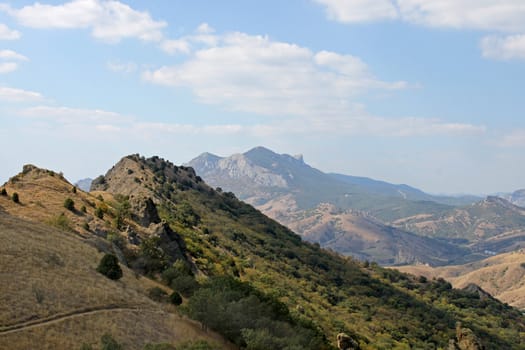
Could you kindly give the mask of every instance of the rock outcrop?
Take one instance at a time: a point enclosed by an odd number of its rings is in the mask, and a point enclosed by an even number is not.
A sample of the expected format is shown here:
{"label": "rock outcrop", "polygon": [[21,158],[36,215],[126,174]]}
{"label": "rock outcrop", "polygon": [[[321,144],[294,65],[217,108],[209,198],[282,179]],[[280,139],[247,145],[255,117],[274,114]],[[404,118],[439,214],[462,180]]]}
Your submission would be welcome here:
{"label": "rock outcrop", "polygon": [[481,342],[471,329],[467,328],[463,328],[461,322],[457,322],[456,327],[456,339],[449,340],[448,350],[485,350],[485,347],[481,343]]}
{"label": "rock outcrop", "polygon": [[352,338],[352,337],[344,333],[339,333],[337,336],[337,346],[339,350],[360,350],[360,347],[357,341]]}

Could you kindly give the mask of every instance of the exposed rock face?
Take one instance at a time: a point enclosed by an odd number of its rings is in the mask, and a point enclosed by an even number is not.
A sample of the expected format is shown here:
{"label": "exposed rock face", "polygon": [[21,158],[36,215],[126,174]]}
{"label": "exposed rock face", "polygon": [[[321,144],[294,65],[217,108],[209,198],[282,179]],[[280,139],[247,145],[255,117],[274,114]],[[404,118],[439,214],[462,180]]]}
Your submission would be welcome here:
{"label": "exposed rock face", "polygon": [[456,340],[452,339],[449,341],[448,350],[485,350],[485,347],[481,343],[478,337],[474,333],[471,329],[467,328],[463,328],[461,322],[457,322],[456,327]]}
{"label": "exposed rock face", "polygon": [[360,346],[359,346],[358,342],[348,335],[344,333],[339,333],[337,336],[337,345],[339,350],[360,350]]}
{"label": "exposed rock face", "polygon": [[474,283],[469,283],[466,287],[462,288],[465,291],[472,293],[478,294],[481,300],[490,299],[494,298],[488,293],[479,286]]}
{"label": "exposed rock face", "polygon": [[160,239],[160,248],[174,261],[180,259],[186,260],[184,252],[185,248],[184,242],[180,235],[173,231],[167,223],[163,222],[156,224],[152,224],[148,229],[152,236],[158,236]]}
{"label": "exposed rock face", "polygon": [[131,216],[133,220],[137,222],[144,227],[148,227],[152,224],[157,224],[161,222],[158,212],[154,203],[151,198],[147,198],[142,200],[135,199],[130,203],[132,207],[131,212]]}

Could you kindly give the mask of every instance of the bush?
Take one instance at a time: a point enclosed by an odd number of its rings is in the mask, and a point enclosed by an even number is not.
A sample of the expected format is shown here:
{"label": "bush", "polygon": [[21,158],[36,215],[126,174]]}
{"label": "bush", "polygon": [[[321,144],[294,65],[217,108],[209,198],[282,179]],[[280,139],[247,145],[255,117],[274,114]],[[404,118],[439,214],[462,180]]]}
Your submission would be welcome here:
{"label": "bush", "polygon": [[180,294],[176,292],[173,292],[169,297],[170,301],[172,304],[177,306],[182,304],[182,298]]}
{"label": "bush", "polygon": [[72,186],[72,193],[76,194],[77,193],[77,189],[75,185],[73,188]]}
{"label": "bush", "polygon": [[178,292],[185,297],[189,297],[193,295],[193,294],[199,287],[199,285],[195,279],[191,276],[181,276],[172,280],[171,287],[173,289]]}
{"label": "bush", "polygon": [[64,207],[69,210],[72,211],[74,211],[74,201],[69,197],[65,199],[64,203]]}
{"label": "bush", "polygon": [[80,210],[82,211],[80,212],[87,213],[87,209],[85,205],[83,205]]}
{"label": "bush", "polygon": [[17,192],[14,192],[12,196],[12,199],[14,203],[18,203],[20,202],[19,200],[19,196]]}
{"label": "bush", "polygon": [[117,280],[121,278],[123,274],[116,256],[112,254],[105,254],[101,260],[97,268],[97,272],[98,272],[113,280]]}
{"label": "bush", "polygon": [[47,220],[47,223],[53,226],[67,231],[71,230],[70,221],[67,216],[63,213],[59,213],[61,214],[54,216]]}
{"label": "bush", "polygon": [[95,210],[95,216],[99,218],[99,219],[103,219],[104,215],[104,211],[101,207],[97,207]]}
{"label": "bush", "polygon": [[0,191],[0,195],[3,196],[7,196],[7,192],[5,188],[2,188]]}

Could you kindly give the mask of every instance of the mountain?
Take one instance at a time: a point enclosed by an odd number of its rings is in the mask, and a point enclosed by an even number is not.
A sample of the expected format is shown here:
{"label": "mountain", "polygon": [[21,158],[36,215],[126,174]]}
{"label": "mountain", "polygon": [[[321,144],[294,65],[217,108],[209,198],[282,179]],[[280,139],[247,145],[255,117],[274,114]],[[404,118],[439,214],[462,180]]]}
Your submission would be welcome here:
{"label": "mountain", "polygon": [[501,197],[490,196],[485,199],[470,205],[456,208],[440,214],[418,215],[397,220],[393,222],[394,226],[429,237],[440,238],[466,245],[479,252],[489,251],[498,253],[512,251],[525,246],[525,209],[514,205]]}
{"label": "mountain", "polygon": [[498,196],[507,200],[513,204],[525,208],[525,189],[521,189],[509,194],[502,194],[498,195]]}
{"label": "mountain", "polygon": [[418,275],[423,275],[429,278],[443,278],[449,281],[457,288],[464,288],[472,284],[476,284],[489,293],[500,300],[513,306],[525,310],[525,250],[521,249],[511,252],[497,255],[483,260],[462,265],[452,266],[447,266],[434,268],[427,266],[405,266],[397,268],[402,271]]}
{"label": "mountain", "polygon": [[[306,239],[344,254],[376,261],[382,264],[400,264],[416,262],[434,264],[446,264],[465,254],[461,249],[433,239],[422,239],[400,229],[392,228],[388,223],[400,218],[439,214],[454,208],[441,202],[463,201],[456,198],[436,197],[406,185],[395,185],[372,179],[335,174],[326,174],[306,164],[301,156],[280,155],[262,147],[257,147],[243,154],[238,154],[223,158],[206,152],[189,162],[199,175],[212,185],[234,193],[242,199],[255,206],[266,214],[293,229]],[[343,216],[334,215],[324,209],[327,204],[345,212]]]}
{"label": "mountain", "polygon": [[[167,342],[178,346],[185,336],[220,342],[215,348],[229,348],[232,343],[240,348],[271,348],[332,349],[340,332],[347,333],[362,349],[427,348],[445,348],[456,335],[456,322],[460,322],[489,349],[521,349],[520,333],[525,332],[525,319],[519,311],[492,299],[483,299],[476,293],[454,289],[444,280],[425,280],[338,255],[302,241],[300,237],[228,192],[213,190],[191,168],[178,166],[157,157],[148,158],[132,155],[124,158],[105,174],[94,181],[90,194],[77,189],[56,173],[29,166],[2,187],[6,193],[0,196],[0,233],[4,244],[0,245],[1,267],[0,294],[3,319],[0,330],[0,344],[18,344],[18,348],[46,347],[51,348],[80,348],[81,343],[94,344],[104,332],[109,332],[127,348],[138,349],[146,342]],[[103,253],[114,253],[119,259],[125,276],[113,282],[95,271]],[[163,303],[159,289],[183,295],[182,308]],[[219,332],[229,343],[215,335],[202,329]],[[184,329],[182,321],[197,327]]]}
{"label": "mountain", "polygon": [[86,192],[89,192],[93,179],[89,178],[85,178],[85,179],[78,180],[75,184],[78,188]]}

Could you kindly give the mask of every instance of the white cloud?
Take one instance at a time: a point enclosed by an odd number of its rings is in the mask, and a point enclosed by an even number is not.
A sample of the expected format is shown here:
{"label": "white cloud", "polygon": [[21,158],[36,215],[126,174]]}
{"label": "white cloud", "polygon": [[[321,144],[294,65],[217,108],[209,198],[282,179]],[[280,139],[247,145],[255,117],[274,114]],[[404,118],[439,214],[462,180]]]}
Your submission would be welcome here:
{"label": "white cloud", "polygon": [[313,0],[324,5],[330,17],[338,21],[347,23],[391,19],[397,19],[426,26],[446,28],[492,30],[506,32],[518,32],[525,31],[525,3],[521,0]]}
{"label": "white cloud", "polygon": [[7,62],[3,63],[0,63],[0,74],[5,74],[10,73],[18,69],[18,64],[14,62]]}
{"label": "white cloud", "polygon": [[370,89],[398,89],[408,87],[406,82],[386,82],[373,77],[366,64],[356,57],[324,51],[315,53],[308,49],[297,45],[272,40],[265,36],[254,36],[242,33],[231,33],[224,35],[212,35],[209,43],[198,49],[183,63],[144,72],[143,78],[153,83],[173,87],[189,87],[203,103],[220,105],[230,110],[272,115],[300,115],[325,114],[332,110],[341,113],[347,112],[355,96]]}
{"label": "white cloud", "polygon": [[525,147],[525,129],[516,129],[506,135],[505,134],[498,144],[503,147]]}
{"label": "white cloud", "polygon": [[398,15],[396,9],[390,0],[313,0],[325,6],[328,16],[332,19],[342,22],[352,23],[374,21],[386,19],[395,19]]}
{"label": "white cloud", "polygon": [[40,93],[36,92],[19,89],[6,87],[0,87],[0,100],[11,102],[27,102],[38,101],[43,99],[43,97]]}
{"label": "white cloud", "polygon": [[182,53],[186,54],[190,53],[191,49],[190,43],[187,39],[181,38],[183,39],[169,40],[165,40],[161,42],[160,47],[162,50],[170,54]]}
{"label": "white cloud", "polygon": [[4,24],[0,23],[0,40],[17,40],[21,38],[21,33],[15,30],[11,30],[9,27]]}
{"label": "white cloud", "polygon": [[483,38],[480,45],[482,50],[483,56],[487,58],[501,60],[521,59],[525,59],[525,35],[512,35],[506,37],[490,36]]}
{"label": "white cloud", "polygon": [[23,109],[19,111],[19,115],[25,117],[37,120],[45,120],[65,125],[70,124],[88,124],[101,123],[107,125],[117,123],[127,123],[133,120],[131,117],[124,116],[118,113],[95,109],[86,109],[72,108],[60,106],[59,107],[42,105]]}
{"label": "white cloud", "polygon": [[487,58],[504,60],[515,59],[525,59],[525,2],[521,0],[372,0],[313,0],[325,6],[329,18],[346,23],[366,22],[393,19],[429,27],[489,31],[506,34],[502,36],[488,36],[482,39],[481,46],[483,56]]}
{"label": "white cloud", "polygon": [[136,64],[132,62],[125,62],[127,63],[111,61],[106,63],[106,65],[108,69],[114,72],[126,73],[127,74],[135,72],[138,68]]}
{"label": "white cloud", "polygon": [[0,59],[11,60],[26,61],[30,60],[27,57],[16,52],[11,50],[0,50]]}
{"label": "white cloud", "polygon": [[397,0],[397,5],[400,11],[401,17],[405,21],[433,27],[465,29],[487,30],[507,32],[514,32],[525,31],[525,3],[521,0]]}
{"label": "white cloud", "polygon": [[74,0],[60,5],[51,5],[36,3],[18,9],[8,8],[7,12],[23,25],[34,28],[48,28],[71,29],[83,28],[90,29],[93,37],[110,42],[117,42],[125,38],[136,38],[146,41],[160,41],[163,36],[161,31],[167,24],[162,21],[155,21],[148,12],[136,11],[129,6],[118,1],[110,0]]}

